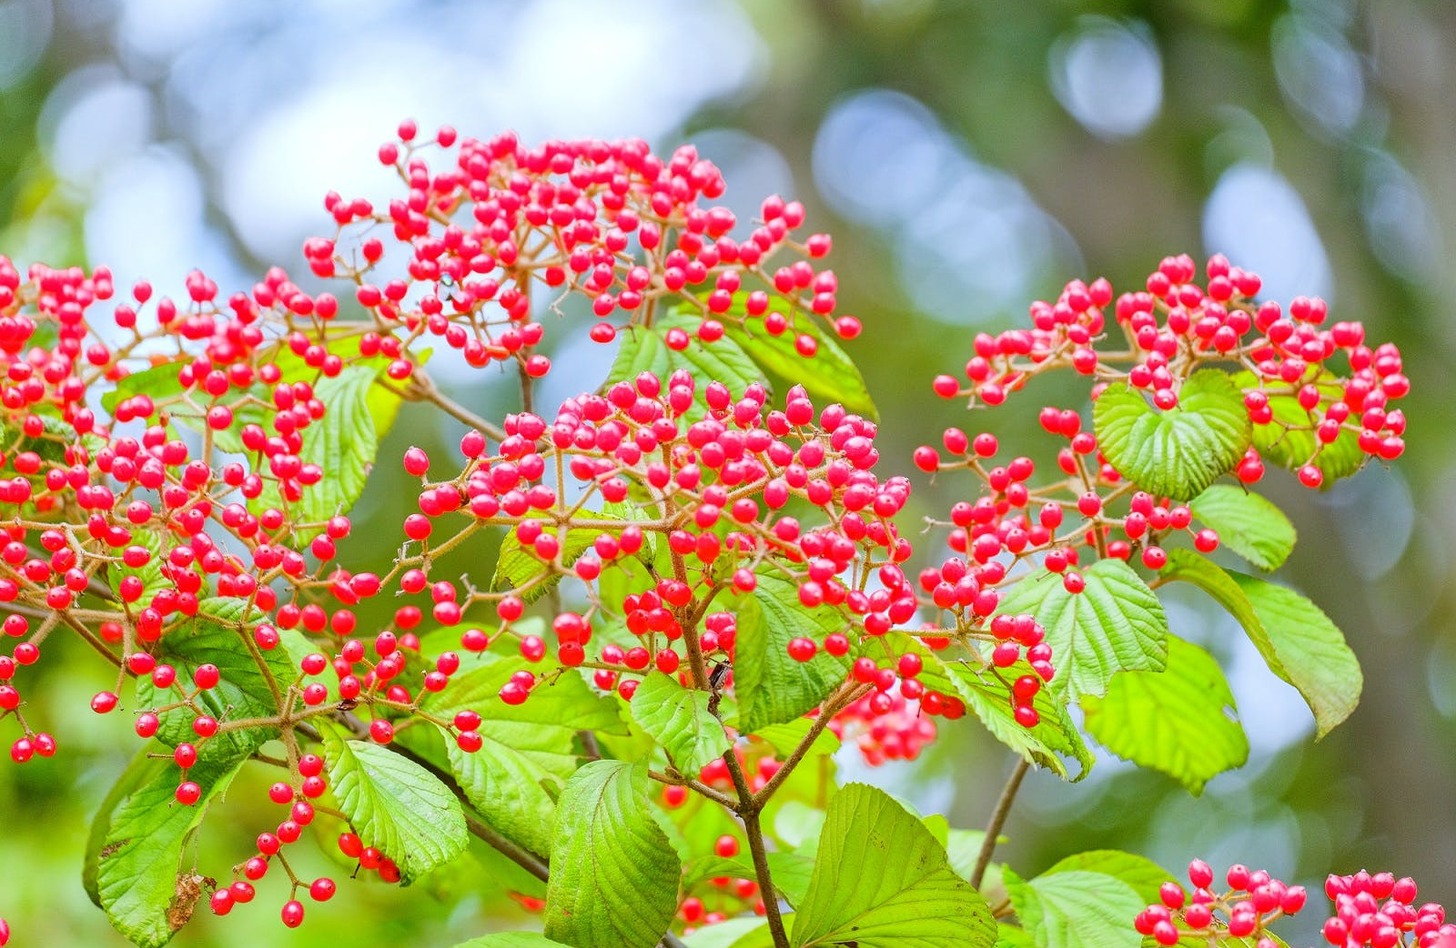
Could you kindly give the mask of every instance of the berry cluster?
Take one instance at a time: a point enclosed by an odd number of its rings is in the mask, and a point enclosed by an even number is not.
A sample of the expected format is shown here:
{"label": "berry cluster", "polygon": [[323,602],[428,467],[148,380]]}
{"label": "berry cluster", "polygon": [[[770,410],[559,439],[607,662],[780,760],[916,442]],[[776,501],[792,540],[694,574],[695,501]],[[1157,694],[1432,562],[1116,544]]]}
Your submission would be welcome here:
{"label": "berry cluster", "polygon": [[[968,396],[971,406],[995,407],[1040,373],[1065,368],[1091,378],[1094,403],[1112,382],[1150,396],[1153,412],[1176,411],[1183,385],[1197,370],[1212,365],[1236,370],[1232,378],[1255,433],[1252,445],[1232,472],[1246,484],[1263,477],[1265,454],[1297,470],[1300,482],[1312,488],[1358,467],[1361,455],[1390,460],[1403,451],[1404,414],[1390,405],[1409,392],[1399,353],[1391,344],[1369,349],[1359,323],[1326,325],[1325,303],[1298,297],[1286,313],[1274,302],[1258,302],[1259,278],[1216,255],[1208,261],[1201,285],[1190,257],[1167,257],[1146,281],[1146,290],[1116,296],[1107,280],[1068,283],[1056,301],[1031,306],[1032,328],[978,335],[964,372],[968,387],[949,375],[936,378],[934,388],[944,398]],[[1017,661],[1020,647],[1043,682],[1051,678],[1050,656],[1036,631],[996,612],[1003,587],[1037,565],[1059,576],[1067,593],[1079,594],[1087,584],[1080,567],[1086,559],[1116,558],[1157,571],[1167,563],[1166,546],[1180,536],[1202,554],[1214,551],[1221,543],[1216,531],[1198,526],[1187,503],[1141,490],[1110,463],[1080,410],[1047,405],[1039,413],[1040,428],[1058,441],[1052,478],[1038,478],[1038,464],[1026,454],[1000,459],[1001,445],[995,434],[946,428],[939,447],[925,445],[914,451],[914,462],[924,473],[969,470],[982,487],[978,497],[954,503],[944,524],[951,555],[941,566],[920,573],[920,586],[939,615],[931,624],[964,641],[990,627],[995,644],[991,663],[1004,669]],[[1341,378],[1330,364],[1342,352],[1350,372]],[[1017,713],[1035,722],[1029,700]],[[1017,683],[1034,695],[1035,677]]]}
{"label": "berry cluster", "polygon": [[[964,704],[957,698],[946,698],[933,691],[920,698],[918,705],[904,694],[903,685],[915,679],[901,681],[902,691],[899,695],[878,690],[860,697],[835,716],[829,725],[832,732],[843,741],[852,740],[867,764],[877,766],[892,760],[915,760],[923,748],[937,737],[937,727],[932,716],[943,713],[948,719],[964,714]],[[910,652],[905,658],[919,658]]]}
{"label": "berry cluster", "polygon": [[1262,870],[1252,871],[1242,865],[1232,865],[1224,876],[1229,889],[1221,893],[1213,892],[1214,873],[1206,862],[1195,860],[1189,864],[1188,877],[1194,888],[1191,898],[1181,885],[1173,881],[1165,882],[1160,889],[1161,904],[1150,905],[1135,918],[1135,928],[1141,934],[1152,937],[1159,945],[1172,946],[1185,937],[1205,938],[1210,945],[1223,936],[1256,940],[1257,948],[1273,948],[1277,943],[1266,935],[1268,924],[1276,919],[1299,912],[1305,905],[1307,894],[1302,886],[1289,886]]}
{"label": "berry cluster", "polygon": [[[1269,922],[1299,912],[1306,903],[1306,890],[1299,886],[1288,886],[1261,870],[1253,872],[1241,865],[1230,866],[1225,878],[1230,890],[1218,895],[1210,890],[1215,876],[1208,864],[1196,859],[1189,865],[1189,878],[1195,889],[1191,898],[1178,882],[1168,881],[1160,889],[1161,904],[1150,905],[1135,918],[1135,930],[1162,945],[1174,945],[1186,938],[1205,938],[1211,946],[1224,935],[1257,940],[1258,948],[1272,948],[1277,942],[1266,935]],[[1322,927],[1326,941],[1337,948],[1448,948],[1456,944],[1456,925],[1446,924],[1444,908],[1433,902],[1414,907],[1418,887],[1410,877],[1397,878],[1391,873],[1371,874],[1363,870],[1350,876],[1329,875],[1324,891],[1334,904],[1334,914]]]}
{"label": "berry cluster", "polygon": [[[1405,414],[1389,405],[1410,391],[1398,348],[1388,343],[1371,350],[1359,322],[1338,322],[1326,327],[1327,307],[1324,300],[1296,297],[1285,311],[1277,302],[1255,300],[1263,283],[1257,275],[1232,266],[1221,254],[1208,259],[1202,284],[1192,258],[1186,255],[1165,258],[1146,281],[1146,289],[1117,296],[1106,280],[1068,283],[1055,303],[1040,301],[1031,306],[1032,329],[977,335],[974,356],[965,366],[966,387],[949,374],[937,377],[933,387],[942,398],[969,396],[972,402],[995,407],[1039,373],[1066,366],[1103,384],[1119,380],[1149,395],[1157,409],[1168,412],[1178,405],[1180,384],[1203,364],[1236,364],[1250,420],[1256,426],[1313,434],[1305,457],[1289,458],[1306,487],[1320,487],[1326,475],[1320,455],[1346,432],[1365,455],[1391,461],[1404,451]],[[1263,469],[1257,451],[1251,451],[1238,473],[1247,483],[1258,479]],[[1110,342],[1105,311],[1111,304],[1120,339]],[[1330,364],[1338,353],[1343,355],[1350,374],[1340,377]]]}
{"label": "berry cluster", "polygon": [[1417,948],[1451,948],[1456,945],[1456,924],[1445,923],[1445,911],[1441,905],[1432,902],[1416,906],[1417,884],[1408,877],[1397,878],[1391,873],[1369,874],[1363,870],[1350,876],[1329,875],[1325,884],[1325,892],[1334,904],[1334,916],[1323,925],[1323,934],[1329,944],[1343,948],[1366,946],[1373,948],[1392,948],[1410,946]]}
{"label": "berry cluster", "polygon": [[[565,401],[550,422],[528,412],[508,417],[499,443],[474,430],[461,441],[466,463],[446,480],[429,479],[430,459],[416,448],[405,456],[406,471],[423,479],[416,512],[405,520],[404,531],[420,548],[401,559],[400,592],[407,597],[429,591],[434,622],[454,626],[471,604],[492,603],[503,635],[515,635],[524,658],[541,663],[549,651],[562,667],[593,667],[595,684],[631,696],[644,671],[678,672],[685,658],[731,660],[736,642],[735,613],[711,606],[721,593],[751,594],[764,582],[788,586],[804,608],[833,609],[840,627],[821,641],[797,637],[787,644],[789,656],[806,662],[820,649],[843,656],[855,641],[882,635],[915,614],[916,599],[896,564],[911,552],[892,521],[909,495],[905,479],[876,477],[875,425],[834,405],[818,410],[800,387],[789,390],[782,410],[768,410],[766,390],[753,384],[736,400],[724,385],[679,372],[664,380],[650,373]],[[449,580],[427,581],[426,566],[488,525],[508,528],[510,554],[523,564],[508,590],[462,590]],[[552,645],[533,632],[517,632],[528,604],[567,575],[586,586],[587,609],[557,611],[551,621]],[[634,589],[616,602],[598,592],[605,571],[625,572]],[[539,677],[526,670],[505,685],[501,697],[511,704],[526,700]],[[594,643],[594,632],[617,622],[641,644],[626,647],[613,641]],[[409,629],[424,616],[420,607],[408,603],[396,611],[395,625]],[[485,647],[479,631],[466,631],[461,643],[470,650]],[[867,590],[871,576],[884,588]]]}
{"label": "berry cluster", "polygon": [[[408,192],[381,212],[366,201],[329,194],[325,205],[340,228],[334,236],[313,238],[303,248],[311,270],[319,276],[348,278],[357,284],[354,298],[384,326],[399,328],[406,353],[419,338],[440,338],[473,365],[510,361],[534,377],[549,371],[548,357],[535,352],[545,332],[532,318],[531,295],[537,286],[558,300],[575,294],[587,300],[594,319],[589,338],[609,344],[625,326],[650,324],[666,302],[681,302],[696,321],[696,337],[707,344],[724,337],[725,325],[792,339],[800,356],[814,356],[823,325],[845,339],[859,335],[859,320],[835,314],[837,281],[833,272],[814,267],[832,248],[828,234],[794,238],[806,218],[803,205],[774,196],[762,202],[759,224],[741,239],[732,236],[739,222],[726,207],[700,204],[721,197],[726,185],[719,170],[688,145],[661,159],[641,141],[551,141],[532,149],[509,132],[488,141],[460,139],[451,127],[424,139],[412,121],[398,128],[398,141],[381,146],[378,159],[398,173]],[[364,234],[384,224],[406,257],[387,270],[408,275],[382,281],[373,277],[389,250],[378,236],[363,236],[356,252],[344,238],[351,232]],[[692,337],[680,328],[667,336],[668,346],[683,350]],[[445,160],[433,170],[426,155],[441,148]]]}

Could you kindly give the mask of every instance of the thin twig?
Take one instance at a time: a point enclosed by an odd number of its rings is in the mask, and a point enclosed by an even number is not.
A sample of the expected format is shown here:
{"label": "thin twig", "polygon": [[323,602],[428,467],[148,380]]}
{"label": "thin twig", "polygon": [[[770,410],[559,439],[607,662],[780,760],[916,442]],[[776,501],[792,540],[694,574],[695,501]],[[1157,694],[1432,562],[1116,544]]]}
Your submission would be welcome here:
{"label": "thin twig", "polygon": [[867,693],[873,686],[868,684],[858,685],[850,684],[824,702],[819,715],[815,718],[805,736],[774,774],[754,797],[759,804],[765,804],[804,758],[819,736],[837,713]]}
{"label": "thin twig", "polygon": [[1020,786],[1031,765],[1025,758],[1020,758],[1005,785],[988,822],[983,842],[969,880],[972,886],[979,889],[986,870],[996,849],[998,838],[1007,818]]}

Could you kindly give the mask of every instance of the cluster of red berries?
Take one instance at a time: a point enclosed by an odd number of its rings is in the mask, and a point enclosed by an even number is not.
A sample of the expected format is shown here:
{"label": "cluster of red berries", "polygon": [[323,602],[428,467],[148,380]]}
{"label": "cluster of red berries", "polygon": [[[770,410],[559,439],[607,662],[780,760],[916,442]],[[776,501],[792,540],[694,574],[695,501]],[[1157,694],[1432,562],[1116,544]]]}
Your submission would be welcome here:
{"label": "cluster of red berries", "polygon": [[[964,373],[969,386],[946,374],[936,378],[933,389],[945,399],[968,395],[972,401],[995,407],[1037,374],[1064,366],[1096,380],[1099,386],[1116,380],[1149,394],[1159,411],[1176,408],[1182,381],[1203,364],[1238,364],[1246,371],[1238,377],[1252,424],[1314,433],[1308,456],[1296,459],[1300,482],[1309,487],[1320,487],[1326,475],[1319,455],[1347,431],[1365,455],[1391,461],[1404,451],[1405,414],[1389,404],[1407,395],[1410,385],[1395,345],[1366,346],[1362,324],[1342,321],[1326,327],[1327,305],[1318,298],[1295,297],[1286,311],[1276,302],[1255,300],[1263,284],[1257,275],[1232,266],[1221,254],[1207,260],[1201,284],[1193,259],[1183,255],[1165,258],[1146,281],[1146,289],[1117,296],[1106,279],[1069,282],[1054,303],[1039,301],[1031,305],[1032,328],[978,335]],[[1247,483],[1258,479],[1264,468],[1253,449],[1237,472]],[[1329,363],[1342,352],[1349,375],[1339,376]],[[1111,304],[1119,338],[1111,340],[1105,310]],[[1283,411],[1271,399],[1289,403]]]}
{"label": "cluster of red berries", "polygon": [[1397,878],[1391,873],[1369,874],[1363,870],[1350,876],[1329,875],[1325,884],[1325,893],[1334,904],[1334,915],[1323,925],[1323,935],[1330,944],[1339,948],[1398,948],[1456,948],[1456,924],[1445,923],[1445,909],[1435,902],[1415,906],[1417,884],[1408,877]]}
{"label": "cluster of red berries", "polygon": [[1135,928],[1141,934],[1152,937],[1159,945],[1171,946],[1188,936],[1206,938],[1210,944],[1223,935],[1253,940],[1258,948],[1274,948],[1276,942],[1267,935],[1267,925],[1276,919],[1299,912],[1305,905],[1307,894],[1303,887],[1287,885],[1263,870],[1252,870],[1237,864],[1230,867],[1225,876],[1228,890],[1219,894],[1212,891],[1215,875],[1209,864],[1195,859],[1188,867],[1188,877],[1194,888],[1191,898],[1181,885],[1173,881],[1165,882],[1160,889],[1161,904],[1150,905],[1135,918]]}
{"label": "cluster of red berries", "polygon": [[[593,588],[608,569],[652,570],[653,550],[664,544],[674,566],[615,603],[593,596],[594,610],[558,612],[551,621],[555,660],[564,667],[594,667],[594,682],[629,697],[647,668],[678,673],[685,626],[692,625],[703,656],[731,659],[736,642],[735,614],[706,608],[723,588],[751,594],[765,575],[775,582],[791,582],[802,606],[837,610],[844,626],[821,641],[798,637],[787,645],[790,656],[807,661],[820,648],[841,656],[861,637],[882,635],[915,615],[916,597],[897,565],[911,550],[892,523],[909,495],[906,479],[876,477],[875,424],[833,405],[818,410],[800,386],[788,391],[782,410],[769,410],[766,389],[754,383],[735,399],[724,385],[679,372],[664,380],[651,373],[564,402],[551,422],[529,413],[508,416],[498,446],[474,430],[461,441],[467,463],[447,480],[429,480],[430,458],[416,448],[405,455],[406,471],[424,479],[417,512],[405,520],[405,533],[421,545],[401,579],[402,594],[424,593],[426,561],[486,525],[505,526],[519,554],[530,558],[526,578],[510,590],[459,593],[448,579],[428,584],[436,623],[456,625],[464,605],[493,602],[501,634],[513,635],[529,599],[566,574]],[[593,647],[593,625],[618,619],[642,644],[628,648],[610,642]],[[504,685],[503,700],[525,701],[535,681],[529,671]],[[543,661],[549,648],[539,635],[519,635],[520,652],[531,662]],[[420,607],[405,605],[396,612],[396,625],[407,628],[421,617]],[[804,523],[802,510],[815,509],[823,523]],[[800,508],[796,517],[784,510],[792,502]],[[882,588],[866,590],[871,575]],[[454,529],[439,531],[448,516]]]}
{"label": "cluster of red berries", "polygon": [[[964,704],[958,699],[941,696],[933,692],[920,699],[919,705],[904,696],[902,683],[902,694],[878,690],[862,696],[839,712],[830,722],[829,729],[842,741],[852,741],[868,765],[877,766],[893,760],[915,760],[923,749],[937,737],[937,727],[933,718],[937,713],[950,717],[958,717],[964,713]],[[910,652],[904,658],[919,658]]]}
{"label": "cluster of red berries", "polygon": [[[1269,922],[1301,911],[1308,895],[1302,886],[1289,886],[1261,870],[1253,872],[1241,865],[1230,866],[1225,878],[1230,890],[1219,895],[1210,890],[1215,876],[1209,866],[1199,859],[1189,865],[1189,878],[1195,889],[1191,898],[1178,882],[1169,881],[1160,888],[1161,904],[1151,905],[1136,917],[1135,930],[1162,945],[1174,945],[1187,937],[1207,938],[1210,945],[1223,935],[1257,940],[1258,948],[1271,948],[1278,943],[1266,934]],[[1334,904],[1334,914],[1322,927],[1326,941],[1337,948],[1451,948],[1456,945],[1456,925],[1445,923],[1444,908],[1433,902],[1414,907],[1418,887],[1410,877],[1398,878],[1390,873],[1371,874],[1363,870],[1350,876],[1330,875],[1325,882],[1325,893]]]}
{"label": "cluster of red berries", "polygon": [[[549,372],[549,358],[535,352],[545,332],[532,318],[532,292],[537,288],[555,299],[578,294],[588,300],[595,320],[588,335],[598,343],[612,342],[623,326],[647,323],[667,304],[681,303],[698,320],[696,336],[708,344],[725,336],[725,323],[771,336],[789,336],[800,356],[812,357],[818,349],[819,323],[848,339],[860,334],[857,318],[835,315],[838,284],[833,271],[814,267],[832,248],[827,234],[794,239],[805,218],[803,205],[774,196],[762,202],[759,225],[741,239],[731,236],[739,222],[727,207],[702,204],[721,197],[726,185],[717,167],[685,145],[666,158],[655,156],[643,141],[550,141],[532,149],[510,132],[487,141],[460,139],[454,129],[442,128],[429,140],[409,120],[398,127],[398,140],[381,146],[378,159],[398,173],[408,192],[379,211],[366,201],[330,194],[324,204],[340,228],[333,237],[307,240],[303,250],[313,274],[356,281],[355,299],[383,325],[404,329],[405,351],[421,337],[440,338],[473,366],[512,360],[530,377]],[[407,257],[390,269],[407,275],[375,283],[372,273],[388,253],[385,241],[367,232],[384,224]],[[681,329],[668,333],[668,345],[682,350],[691,337]],[[425,156],[437,147],[445,160],[433,169]],[[344,239],[351,230],[363,236],[356,251]]]}

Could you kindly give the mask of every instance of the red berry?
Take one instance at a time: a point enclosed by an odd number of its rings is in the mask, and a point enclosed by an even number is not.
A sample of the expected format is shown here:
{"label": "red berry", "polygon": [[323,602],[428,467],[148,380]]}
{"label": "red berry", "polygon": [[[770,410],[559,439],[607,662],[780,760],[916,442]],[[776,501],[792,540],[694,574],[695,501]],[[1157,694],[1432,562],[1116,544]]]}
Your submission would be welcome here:
{"label": "red berry", "polygon": [[282,922],[289,928],[298,928],[304,920],[304,906],[299,900],[290,900],[284,904],[281,913]]}

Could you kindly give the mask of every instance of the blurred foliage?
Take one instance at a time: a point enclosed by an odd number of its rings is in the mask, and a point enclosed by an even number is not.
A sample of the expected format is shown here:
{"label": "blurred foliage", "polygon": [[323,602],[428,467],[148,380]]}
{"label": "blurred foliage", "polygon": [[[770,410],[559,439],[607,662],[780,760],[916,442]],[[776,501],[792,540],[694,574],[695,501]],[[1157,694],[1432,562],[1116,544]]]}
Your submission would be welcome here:
{"label": "blurred foliage", "polygon": [[[1372,337],[1400,342],[1415,386],[1407,405],[1413,433],[1398,472],[1374,468],[1328,495],[1310,496],[1275,474],[1269,492],[1298,525],[1302,540],[1285,573],[1345,628],[1367,672],[1364,701],[1351,719],[1317,746],[1301,739],[1274,758],[1257,753],[1259,732],[1291,729],[1244,712],[1257,752],[1244,772],[1218,779],[1196,800],[1159,774],[1119,771],[1071,788],[1032,781],[1002,854],[1028,876],[1074,850],[1116,845],[1176,864],[1194,855],[1259,864],[1304,884],[1364,866],[1416,876],[1427,898],[1456,899],[1456,631],[1452,627],[1456,537],[1450,372],[1456,293],[1447,247],[1456,244],[1456,125],[1448,121],[1456,86],[1456,5],[1405,0],[1088,2],[1051,0],[741,0],[762,45],[745,92],[701,106],[681,134],[738,128],[784,155],[817,227],[834,233],[841,308],[864,317],[865,336],[851,347],[882,413],[881,449],[892,464],[949,424],[974,425],[960,406],[934,401],[928,382],[936,372],[955,372],[970,350],[972,327],[922,318],[895,265],[897,234],[843,218],[814,190],[814,139],[828,110],[858,89],[894,89],[922,103],[975,161],[1010,174],[1064,231],[1083,271],[1037,275],[1036,293],[1053,295],[1065,278],[1107,275],[1120,290],[1170,252],[1205,252],[1202,223],[1208,196],[1228,168],[1254,153],[1285,176],[1308,208],[1331,265],[1336,313],[1366,321]],[[113,683],[71,642],[68,656],[42,663],[37,717],[60,737],[56,759],[0,768],[0,812],[11,815],[1,851],[9,870],[0,908],[24,939],[71,945],[118,944],[79,886],[80,855],[91,813],[134,746],[122,714],[99,720],[87,710],[90,694]],[[129,74],[165,105],[165,70],[141,66],[118,41],[117,8],[98,3],[60,3],[49,49],[31,72],[0,92],[0,249],[22,261],[81,262],[86,191],[51,172],[44,143],[51,92],[73,71],[96,63]],[[481,849],[476,864],[406,889],[350,884],[290,934],[275,919],[283,898],[272,881],[228,919],[198,919],[175,943],[188,946],[277,944],[328,945],[350,931],[380,943],[447,944],[490,928],[527,925],[527,913],[476,882],[514,878],[511,867]],[[1161,55],[1162,106],[1149,125],[1129,138],[1098,138],[1061,106],[1050,79],[1056,50],[1094,15],[1143,29]],[[942,740],[913,771],[885,769],[878,778],[953,799],[953,825],[981,824],[1009,761],[973,728],[942,726]],[[1336,129],[1301,105],[1274,54],[1294,28],[1349,44],[1364,91],[1356,120]],[[355,514],[355,534],[339,555],[363,568],[384,566],[394,552],[370,541],[394,533],[407,505],[397,470],[378,470]],[[1436,229],[1425,245],[1393,245],[1390,217],[1410,209],[1382,201],[1375,174],[1392,163],[1407,170]],[[396,455],[410,442],[447,451],[458,431],[421,411],[401,419],[380,455]],[[1034,425],[1036,409],[1062,394],[1049,387],[997,413],[999,434]],[[215,874],[248,845],[219,831],[203,838],[198,866]],[[916,491],[913,514],[939,515],[967,484],[951,479]],[[506,380],[461,395],[484,414],[508,410],[514,394]],[[182,148],[210,183],[228,149],[182,140]],[[258,807],[263,793],[241,780],[225,807]],[[207,188],[209,223],[232,234],[215,187]],[[1173,619],[1197,627],[1196,594]],[[492,134],[467,115],[454,117],[469,134]],[[167,121],[157,135],[180,138],[186,123]],[[250,253],[232,238],[236,260],[253,271]],[[161,6],[115,2],[157,17]],[[1000,323],[1020,322],[1025,311],[1005,311]],[[280,31],[296,11],[278,6]],[[577,15],[599,15],[583,1]]]}

